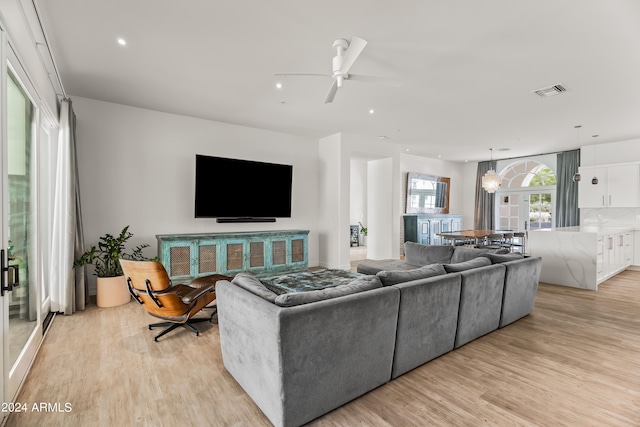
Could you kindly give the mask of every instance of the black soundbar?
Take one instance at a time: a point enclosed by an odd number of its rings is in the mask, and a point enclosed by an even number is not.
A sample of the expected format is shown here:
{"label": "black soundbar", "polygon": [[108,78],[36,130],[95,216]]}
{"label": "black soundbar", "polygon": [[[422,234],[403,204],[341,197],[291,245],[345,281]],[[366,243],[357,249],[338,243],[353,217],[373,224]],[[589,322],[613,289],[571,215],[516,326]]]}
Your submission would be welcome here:
{"label": "black soundbar", "polygon": [[226,217],[224,218],[217,218],[216,221],[218,223],[239,223],[260,222],[276,222],[276,218],[251,217]]}

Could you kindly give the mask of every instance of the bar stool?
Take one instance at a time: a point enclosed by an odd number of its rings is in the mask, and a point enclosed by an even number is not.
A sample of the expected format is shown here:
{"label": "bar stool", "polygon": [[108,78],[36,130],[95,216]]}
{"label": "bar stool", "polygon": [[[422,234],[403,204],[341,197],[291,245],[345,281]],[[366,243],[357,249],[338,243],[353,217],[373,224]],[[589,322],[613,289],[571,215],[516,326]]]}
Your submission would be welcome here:
{"label": "bar stool", "polygon": [[503,242],[503,233],[492,233],[487,236],[484,244],[476,245],[477,248],[490,249],[501,249]]}
{"label": "bar stool", "polygon": [[502,247],[511,250],[512,246],[513,243],[514,233],[510,232],[504,232],[503,235]]}
{"label": "bar stool", "polygon": [[511,250],[513,253],[514,249],[521,248],[521,253],[524,254],[525,252],[525,233],[523,232],[515,232],[517,233],[513,233],[513,237],[511,246]]}

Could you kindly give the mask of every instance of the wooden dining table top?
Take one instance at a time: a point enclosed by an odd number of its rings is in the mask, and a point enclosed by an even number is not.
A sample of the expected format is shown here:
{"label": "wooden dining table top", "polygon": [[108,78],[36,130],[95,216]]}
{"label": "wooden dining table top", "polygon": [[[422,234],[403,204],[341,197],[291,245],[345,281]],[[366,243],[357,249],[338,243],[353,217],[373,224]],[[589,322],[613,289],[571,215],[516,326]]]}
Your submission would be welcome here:
{"label": "wooden dining table top", "polygon": [[438,236],[447,237],[453,237],[474,238],[483,238],[498,232],[494,230],[459,230],[461,231],[445,232],[437,233]]}

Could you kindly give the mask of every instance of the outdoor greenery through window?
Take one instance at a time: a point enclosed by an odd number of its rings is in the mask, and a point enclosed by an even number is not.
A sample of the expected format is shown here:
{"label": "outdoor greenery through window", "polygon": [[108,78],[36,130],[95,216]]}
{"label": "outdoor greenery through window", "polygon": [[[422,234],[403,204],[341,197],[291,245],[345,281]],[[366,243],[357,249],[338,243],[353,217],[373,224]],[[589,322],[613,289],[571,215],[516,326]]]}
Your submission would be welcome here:
{"label": "outdoor greenery through window", "polygon": [[551,224],[552,205],[551,202],[551,194],[547,193],[540,194],[530,194],[529,199],[529,207],[530,205],[529,213],[530,229],[547,228],[547,224]]}
{"label": "outdoor greenery through window", "polygon": [[543,164],[533,160],[528,160],[515,163],[507,167],[502,174],[502,188],[516,188],[525,187],[548,186],[556,185],[556,177],[554,173],[550,168]]}

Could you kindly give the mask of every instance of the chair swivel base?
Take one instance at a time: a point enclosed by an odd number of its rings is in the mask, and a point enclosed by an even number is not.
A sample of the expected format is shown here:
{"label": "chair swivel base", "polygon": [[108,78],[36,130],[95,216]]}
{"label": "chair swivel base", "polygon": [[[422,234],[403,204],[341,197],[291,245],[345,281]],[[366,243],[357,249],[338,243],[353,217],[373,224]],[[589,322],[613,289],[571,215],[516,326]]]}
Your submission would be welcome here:
{"label": "chair swivel base", "polygon": [[[212,313],[211,317],[203,317],[191,318],[185,323],[165,322],[161,322],[148,325],[150,331],[151,330],[156,327],[168,327],[154,337],[154,341],[157,342],[159,338],[168,333],[179,327],[182,327],[196,334],[196,336],[199,336],[199,331],[191,324],[199,323],[207,321],[212,321],[214,315],[216,314],[217,310]],[[216,308],[214,307],[204,307],[207,308]]]}

